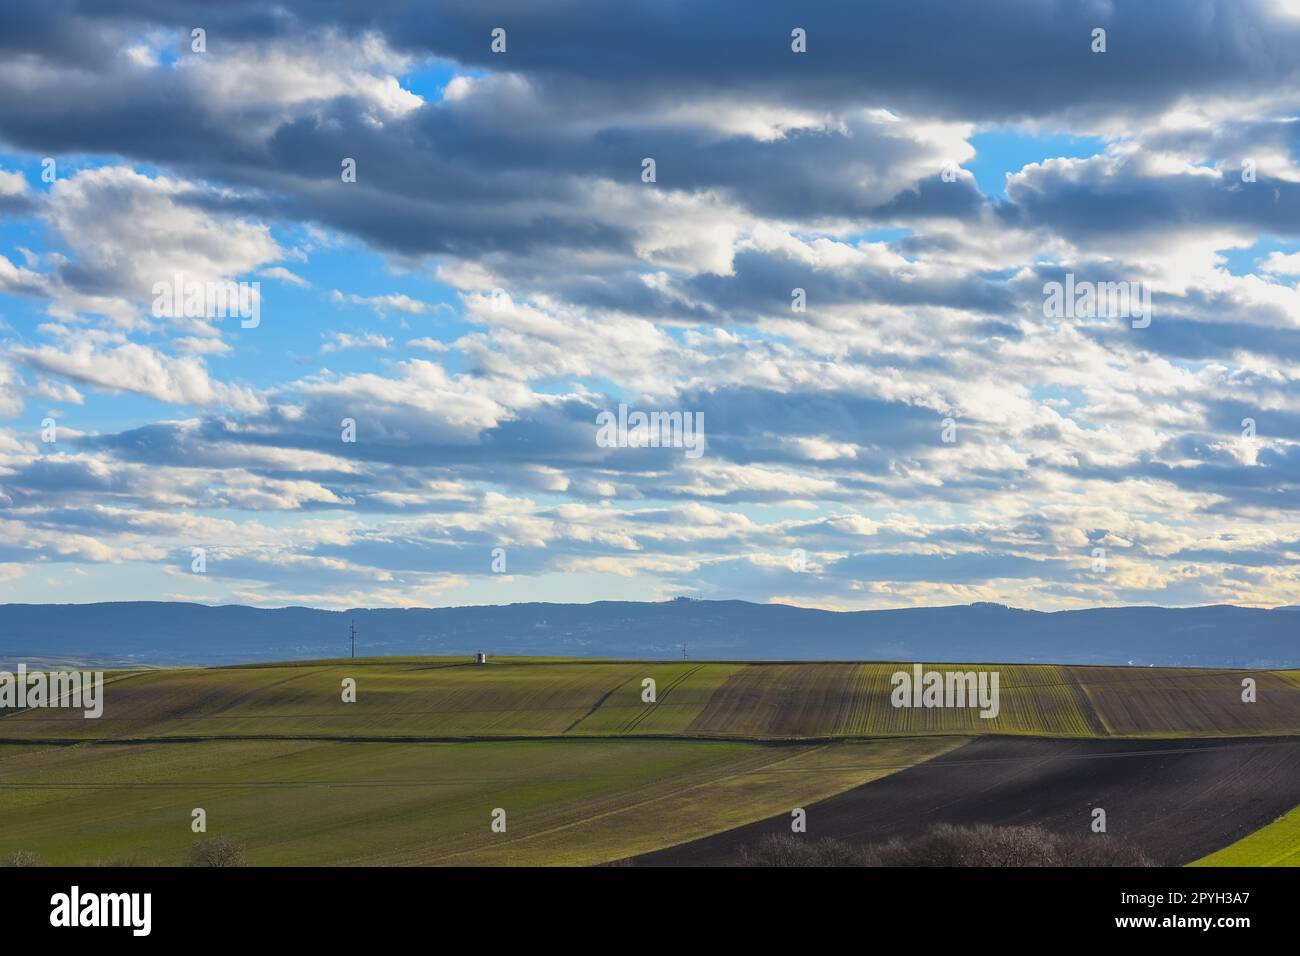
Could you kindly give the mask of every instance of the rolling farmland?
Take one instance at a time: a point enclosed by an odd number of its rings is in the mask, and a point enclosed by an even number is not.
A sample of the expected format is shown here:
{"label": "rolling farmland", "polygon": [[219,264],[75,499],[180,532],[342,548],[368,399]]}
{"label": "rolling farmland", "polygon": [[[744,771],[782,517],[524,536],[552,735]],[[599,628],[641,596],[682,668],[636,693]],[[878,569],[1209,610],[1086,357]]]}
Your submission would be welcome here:
{"label": "rolling farmland", "polygon": [[[952,669],[997,671],[1000,712],[985,720],[975,707],[897,708],[891,704],[891,674],[910,665],[884,663],[647,662],[513,658],[476,666],[457,658],[377,658],[198,669],[120,671],[106,676],[103,717],[92,721],[69,709],[10,711],[0,719],[0,855],[31,850],[45,863],[184,863],[191,841],[189,812],[201,806],[211,815],[209,833],[239,840],[252,864],[589,864],[631,857],[785,819],[792,806],[841,808],[817,820],[852,838],[907,834],[910,818],[1069,824],[1104,767],[1108,799],[1178,862],[1222,850],[1203,862],[1293,862],[1300,836],[1292,810],[1300,795],[1279,754],[1296,764],[1300,736],[1300,683],[1295,672],[1020,665],[958,665]],[[488,815],[499,806],[508,812],[508,832],[492,833]],[[1241,702],[1243,675],[1257,681],[1258,702]],[[933,784],[933,794],[897,789],[918,779]],[[1181,739],[1190,747],[1176,761],[1162,750]],[[1208,817],[1205,826],[1182,818],[1189,806]],[[342,700],[346,680],[356,683],[355,703]],[[913,811],[931,798],[943,803],[922,815]],[[905,793],[895,804],[877,805],[883,794]],[[1084,760],[1095,747],[1110,763]],[[1137,747],[1147,758],[1115,756]],[[860,808],[876,822],[863,830]]]}
{"label": "rolling farmland", "polygon": [[[794,740],[909,735],[998,733],[1072,737],[1250,736],[1300,733],[1300,685],[1293,672],[1016,665],[940,665],[966,670],[996,670],[1000,676],[1000,713],[987,720],[973,708],[894,708],[890,701],[890,675],[904,665],[881,663],[709,663],[500,659],[478,668],[459,659],[391,658],[218,668],[116,672],[106,678],[104,717],[91,721],[70,710],[27,710],[0,717],[0,739],[9,741],[183,738],[460,739],[510,737],[645,736]],[[1258,681],[1258,702],[1240,700],[1243,675]],[[343,703],[339,689],[347,677],[357,681],[357,702]],[[643,680],[655,680],[656,703],[642,703]]]}

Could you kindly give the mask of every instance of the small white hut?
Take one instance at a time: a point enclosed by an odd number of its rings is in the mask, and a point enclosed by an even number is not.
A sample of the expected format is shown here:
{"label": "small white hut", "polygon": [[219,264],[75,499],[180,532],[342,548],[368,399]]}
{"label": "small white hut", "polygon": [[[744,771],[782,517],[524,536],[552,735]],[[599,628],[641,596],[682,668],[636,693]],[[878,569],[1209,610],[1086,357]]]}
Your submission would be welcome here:
{"label": "small white hut", "polygon": [[485,665],[487,660],[487,654],[483,651],[477,651],[475,655],[475,665]]}

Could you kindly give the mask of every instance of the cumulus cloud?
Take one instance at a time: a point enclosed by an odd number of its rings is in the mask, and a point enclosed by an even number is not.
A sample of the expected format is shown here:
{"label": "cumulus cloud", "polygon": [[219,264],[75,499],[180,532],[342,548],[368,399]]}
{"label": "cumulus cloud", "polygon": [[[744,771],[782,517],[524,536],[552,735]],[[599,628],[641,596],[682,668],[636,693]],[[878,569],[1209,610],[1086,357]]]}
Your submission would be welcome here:
{"label": "cumulus cloud", "polygon": [[112,392],[131,392],[174,404],[203,406],[222,404],[244,411],[255,411],[264,405],[253,390],[214,381],[198,359],[187,357],[172,357],[136,343],[128,343],[100,350],[88,342],[79,342],[63,350],[50,346],[35,348],[17,347],[10,352],[14,359],[29,366]]}
{"label": "cumulus cloud", "polygon": [[1285,254],[1274,250],[1260,265],[1261,271],[1272,274],[1287,276],[1300,276],[1300,253]]}
{"label": "cumulus cloud", "polygon": [[[151,178],[124,167],[102,167],[79,172],[52,185],[45,213],[49,222],[61,235],[72,257],[58,272],[63,285],[77,294],[117,294],[130,301],[153,304],[156,283],[171,283],[180,275],[184,281],[217,282],[239,276],[283,256],[265,224],[227,216],[214,216],[196,204],[204,195],[203,187],[162,176]],[[69,312],[83,303],[73,298]]]}

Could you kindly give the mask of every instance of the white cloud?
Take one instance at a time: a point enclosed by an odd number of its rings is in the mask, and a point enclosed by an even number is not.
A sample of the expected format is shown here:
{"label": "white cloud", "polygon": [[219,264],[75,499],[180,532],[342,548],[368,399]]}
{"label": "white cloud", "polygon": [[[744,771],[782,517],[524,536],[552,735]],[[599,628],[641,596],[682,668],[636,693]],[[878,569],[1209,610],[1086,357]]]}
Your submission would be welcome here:
{"label": "white cloud", "polygon": [[25,196],[28,191],[28,185],[24,174],[20,171],[9,171],[0,169],[0,197],[10,197]]}
{"label": "white cloud", "polygon": [[444,303],[431,303],[418,301],[404,294],[390,294],[370,296],[343,293],[338,290],[333,290],[330,297],[332,302],[367,306],[382,314],[390,311],[418,315],[447,310],[449,306]]}
{"label": "white cloud", "polygon": [[128,343],[104,350],[97,350],[88,342],[72,343],[65,352],[49,346],[35,348],[21,347],[12,350],[11,355],[19,362],[111,392],[127,392],[145,395],[167,403],[201,406],[224,405],[242,411],[256,411],[264,407],[264,401],[252,390],[213,381],[199,359],[172,357],[136,343]]}
{"label": "white cloud", "polygon": [[326,333],[326,341],[321,348],[322,353],[359,349],[384,350],[390,350],[393,346],[392,339],[375,333],[352,334],[334,331]]}
{"label": "white cloud", "polygon": [[1275,250],[1259,265],[1262,272],[1273,274],[1295,276],[1300,276],[1300,253],[1287,254]]}
{"label": "white cloud", "polygon": [[283,267],[277,266],[262,270],[259,274],[263,277],[283,281],[304,288],[309,287],[311,283],[287,269]]}

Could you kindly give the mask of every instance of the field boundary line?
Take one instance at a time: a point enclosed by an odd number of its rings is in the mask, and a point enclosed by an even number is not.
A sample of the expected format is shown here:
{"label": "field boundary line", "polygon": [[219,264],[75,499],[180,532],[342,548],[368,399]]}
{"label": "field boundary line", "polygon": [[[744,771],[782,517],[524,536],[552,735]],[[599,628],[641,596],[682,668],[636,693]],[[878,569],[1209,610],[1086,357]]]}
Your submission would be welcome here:
{"label": "field boundary line", "polygon": [[205,743],[210,742],[307,741],[347,743],[444,744],[464,743],[586,741],[643,741],[647,740],[751,743],[781,746],[955,737],[977,739],[1037,740],[1060,742],[1144,742],[1244,744],[1290,744],[1300,740],[1300,729],[1289,734],[1272,731],[1253,734],[1185,735],[1116,735],[1108,737],[1033,733],[982,733],[956,729],[921,733],[853,735],[779,736],[667,733],[628,734],[616,733],[556,734],[402,735],[398,736],[277,734],[214,735],[210,734],[99,738],[0,737],[0,746],[95,746]]}

